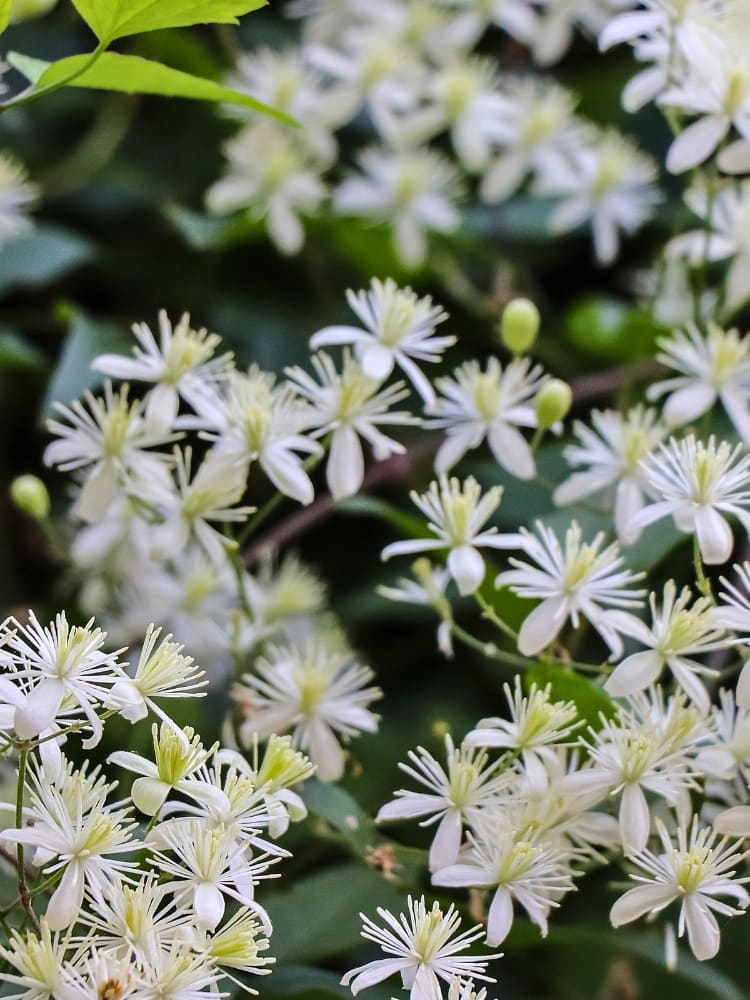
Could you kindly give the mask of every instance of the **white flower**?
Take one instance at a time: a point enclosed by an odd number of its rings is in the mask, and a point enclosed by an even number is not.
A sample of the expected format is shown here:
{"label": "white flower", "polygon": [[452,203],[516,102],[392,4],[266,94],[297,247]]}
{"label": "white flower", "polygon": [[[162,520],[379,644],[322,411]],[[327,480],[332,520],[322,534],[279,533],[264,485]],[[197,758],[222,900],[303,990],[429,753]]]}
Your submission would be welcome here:
{"label": "white flower", "polygon": [[666,703],[659,689],[653,689],[650,697],[643,694],[632,697],[628,708],[620,707],[615,718],[605,720],[599,732],[590,731],[589,739],[582,741],[588,750],[591,764],[569,777],[570,790],[586,794],[598,793],[602,798],[620,794],[619,818],[620,842],[626,854],[634,854],[645,848],[650,833],[651,815],[645,792],[649,791],[661,798],[681,814],[690,806],[688,791],[696,786],[693,759],[695,746],[706,734],[706,725],[699,711],[687,705],[681,691]]}
{"label": "white flower", "polygon": [[539,926],[545,937],[547,932],[547,917],[552,908],[558,906],[560,897],[573,888],[569,864],[572,851],[569,847],[546,842],[532,832],[517,828],[515,814],[509,810],[481,814],[470,836],[470,847],[455,864],[437,871],[431,879],[436,886],[489,888],[495,890],[488,912],[486,942],[491,946],[500,945],[512,926],[514,900],[525,909],[532,922]]}
{"label": "white flower", "polygon": [[66,990],[67,980],[65,973],[66,955],[70,942],[67,935],[61,939],[58,933],[52,933],[48,921],[42,916],[39,931],[27,930],[23,936],[16,928],[11,928],[7,946],[0,944],[0,954],[11,970],[0,970],[0,981],[21,988],[22,992],[11,994],[11,1000],[49,1000],[53,997],[63,1000],[74,1000],[74,996]]}
{"label": "white flower", "polygon": [[712,408],[718,399],[722,404],[745,444],[750,444],[750,337],[740,335],[737,329],[724,330],[714,323],[709,323],[707,336],[703,337],[695,325],[689,325],[685,331],[677,331],[670,337],[659,341],[660,352],[657,357],[661,363],[677,371],[679,375],[651,385],[647,391],[648,399],[654,400],[669,392],[663,412],[667,424],[673,426],[690,423]]}
{"label": "white flower", "polygon": [[203,670],[195,664],[192,657],[182,655],[183,646],[172,641],[172,634],[167,634],[157,646],[162,629],[149,624],[142,646],[134,676],[117,682],[112,686],[107,703],[115,705],[119,713],[131,722],[144,718],[150,709],[169,725],[172,721],[154,701],[155,697],[168,698],[204,697],[206,692],[199,690],[207,685]]}
{"label": "white flower", "polygon": [[455,343],[455,336],[434,336],[435,327],[447,318],[447,314],[428,297],[419,298],[410,288],[400,289],[390,277],[383,281],[373,277],[369,291],[346,291],[347,301],[362,323],[362,327],[340,325],[324,327],[310,338],[310,347],[315,350],[322,346],[353,343],[355,356],[367,378],[383,381],[391,374],[394,364],[399,366],[427,404],[435,398],[430,383],[413,359],[424,362],[438,362],[445,349]]}
{"label": "white flower", "polygon": [[503,82],[502,94],[505,99],[501,115],[497,125],[499,154],[488,163],[480,184],[480,197],[487,202],[501,202],[510,197],[523,182],[528,173],[543,172],[545,163],[549,157],[555,158],[562,150],[570,150],[581,135],[581,126],[575,122],[573,115],[575,100],[569,92],[558,86],[532,76],[507,77]]}
{"label": "white flower", "polygon": [[712,600],[701,596],[689,607],[693,595],[686,586],[678,595],[674,581],[670,579],[664,587],[662,608],[657,609],[656,594],[652,592],[649,596],[653,626],[634,620],[630,633],[649,649],[631,655],[621,662],[607,680],[605,687],[609,694],[616,697],[625,696],[644,689],[657,681],[664,667],[668,666],[677,682],[704,715],[710,708],[710,695],[699,676],[712,676],[716,673],[691,657],[727,647],[728,643]]}
{"label": "white flower", "polygon": [[531,6],[531,0],[438,0],[441,4],[457,9],[458,15],[456,29],[466,40],[468,46],[481,36],[487,27],[495,25],[523,43],[528,43],[533,39],[538,23]]}
{"label": "white flower", "polygon": [[43,626],[31,611],[28,625],[23,626],[12,618],[7,624],[10,628],[3,637],[2,650],[33,684],[16,706],[13,724],[19,739],[31,739],[49,728],[55,720],[59,722],[82,713],[93,735],[82,744],[86,749],[94,746],[101,739],[102,725],[96,710],[103,704],[108,703],[112,686],[125,679],[125,674],[117,658],[122,651],[104,652],[106,633],[93,625],[93,618],[84,626],[70,626],[63,611],[47,626]]}
{"label": "white flower", "polygon": [[430,849],[429,864],[432,871],[454,863],[457,859],[461,842],[463,828],[466,823],[472,824],[482,809],[491,806],[497,799],[498,793],[508,786],[509,778],[495,762],[488,764],[488,755],[465,744],[456,749],[450,736],[445,736],[447,770],[423,747],[418,747],[416,752],[408,751],[412,765],[400,763],[399,767],[423,787],[428,788],[428,792],[397,791],[395,800],[380,808],[376,821],[383,822],[426,817],[420,825],[425,826],[438,824]]}
{"label": "white flower", "polygon": [[216,454],[230,456],[251,462],[256,460],[277,490],[305,505],[314,500],[314,488],[297,451],[312,457],[323,454],[320,446],[302,433],[311,426],[314,417],[312,408],[301,399],[289,383],[276,384],[276,376],[253,365],[247,373],[231,372],[222,382],[218,392],[203,397],[196,407],[198,417],[193,423],[205,429],[205,436],[216,441]]}
{"label": "white flower", "polygon": [[562,198],[561,203],[551,212],[550,225],[553,232],[567,232],[587,222],[591,223],[596,257],[601,264],[608,265],[614,261],[619,251],[620,233],[633,234],[652,215],[654,207],[661,199],[655,184],[658,176],[655,161],[638,150],[632,142],[614,130],[592,135],[586,142],[580,142],[571,153],[547,157],[541,166],[535,186],[537,193]]}
{"label": "white flower", "polygon": [[350,986],[353,995],[400,972],[404,987],[410,990],[410,1000],[434,1000],[441,995],[439,979],[449,983],[454,976],[472,976],[485,981],[495,982],[485,972],[488,962],[500,956],[490,955],[479,957],[459,954],[482,936],[481,928],[477,927],[455,936],[462,920],[452,904],[444,914],[436,901],[428,911],[423,897],[416,901],[409,895],[408,902],[408,916],[399,913],[398,918],[386,909],[378,908],[377,913],[388,926],[381,928],[365,915],[360,914],[364,925],[362,936],[379,945],[389,958],[374,961],[350,971],[342,978],[342,985]]}
{"label": "white flower", "polygon": [[330,451],[326,471],[328,485],[334,498],[338,500],[355,494],[361,486],[364,475],[364,457],[359,437],[363,438],[371,445],[376,460],[381,461],[393,454],[404,453],[403,445],[380,432],[377,425],[405,425],[415,421],[406,411],[389,412],[390,408],[409,393],[402,382],[381,390],[381,380],[368,377],[357,362],[346,352],[341,372],[337,371],[331,357],[323,351],[311,357],[319,383],[299,367],[288,368],[286,373],[301,395],[312,403],[314,422],[317,428],[313,436],[321,437],[331,431]]}
{"label": "white flower", "polygon": [[55,402],[56,409],[69,423],[65,424],[55,420],[48,421],[48,430],[60,438],[47,446],[44,455],[45,464],[58,467],[63,471],[90,468],[77,502],[77,511],[84,520],[95,521],[101,519],[119,489],[138,491],[144,484],[164,486],[169,480],[166,468],[170,457],[145,450],[175,440],[179,435],[170,434],[164,427],[150,422],[141,415],[142,405],[138,400],[129,404],[127,383],[116,394],[108,381],[101,399],[87,392],[84,397],[86,405],[76,400],[69,407]]}
{"label": "white flower", "polygon": [[711,192],[705,187],[692,187],[684,197],[689,207],[704,223],[703,227],[679,235],[667,244],[666,254],[686,257],[694,265],[732,258],[725,280],[723,307],[729,315],[744,304],[750,294],[750,198],[750,182],[736,182],[716,192]]}
{"label": "white flower", "polygon": [[232,354],[213,357],[221,338],[203,328],[196,330],[191,327],[189,314],[183,314],[178,324],[174,327],[163,309],[159,314],[159,343],[146,323],[134,324],[132,330],[139,344],[133,350],[134,358],[127,358],[120,354],[103,354],[97,357],[92,364],[93,369],[119,379],[138,380],[157,383],[145,399],[145,418],[156,426],[171,429],[177,416],[180,395],[193,407],[201,397],[206,385],[231,367]]}
{"label": "white flower", "polygon": [[622,568],[623,559],[615,542],[600,551],[605,536],[601,532],[589,543],[583,542],[581,528],[575,520],[566,530],[564,549],[553,530],[538,521],[536,525],[537,537],[521,527],[519,545],[537,565],[511,558],[510,562],[515,568],[497,575],[496,587],[508,586],[521,597],[541,598],[541,602],[526,618],[519,633],[518,648],[525,656],[534,656],[554,640],[568,619],[577,628],[581,616],[585,617],[609,646],[613,658],[620,655],[623,645],[619,633],[632,616],[613,609],[639,607],[644,591],[634,591],[628,588],[643,576]]}
{"label": "white flower", "polygon": [[35,184],[29,182],[26,169],[17,159],[7,152],[1,152],[0,157],[0,246],[10,239],[28,230],[31,224],[27,216],[28,211],[36,205],[41,189]]}
{"label": "white flower", "polygon": [[585,470],[575,472],[555,489],[552,500],[559,505],[576,503],[602,491],[609,493],[614,489],[614,522],[619,541],[624,544],[635,542],[638,537],[628,531],[633,516],[644,507],[646,502],[644,494],[646,479],[641,463],[663,438],[666,430],[659,421],[656,410],[638,405],[624,414],[614,410],[592,410],[590,427],[577,420],[573,428],[580,444],[568,445],[563,452],[566,461],[572,466],[589,466]]}
{"label": "white flower", "polygon": [[[722,577],[721,582],[726,589],[720,595],[723,601],[718,604],[715,613],[717,621],[721,626],[736,632],[744,645],[750,644],[750,563],[734,564],[737,583]],[[744,709],[750,709],[750,669],[746,663],[738,680],[735,694],[739,706]]]}
{"label": "white flower", "polygon": [[527,792],[532,795],[542,795],[548,784],[547,766],[554,767],[556,760],[555,748],[562,745],[578,725],[576,704],[571,701],[552,701],[551,684],[541,689],[532,683],[528,696],[523,696],[520,678],[516,676],[513,691],[507,683],[503,688],[511,711],[511,720],[494,717],[482,719],[466,736],[465,743],[469,746],[489,747],[520,751]]}
{"label": "white flower", "polygon": [[294,130],[269,120],[265,120],[247,127],[230,139],[225,146],[228,168],[227,176],[213,184],[205,196],[209,210],[219,215],[245,209],[253,219],[265,219],[268,235],[282,254],[295,255],[303,246],[305,235],[301,216],[315,214],[327,194],[319,175],[326,166],[306,148],[302,137],[294,134]]}
{"label": "white flower", "polygon": [[151,488],[144,486],[141,497],[157,508],[164,522],[154,529],[152,555],[161,559],[176,555],[194,538],[215,565],[221,565],[225,557],[226,549],[234,547],[236,543],[211,525],[211,521],[223,524],[243,522],[256,508],[248,506],[235,506],[245,493],[247,477],[247,461],[232,455],[221,455],[216,450],[208,451],[191,480],[191,466],[192,452],[188,447],[184,452],[175,448],[176,472],[176,484],[169,483],[166,489],[157,481]]}
{"label": "white flower", "polygon": [[[744,858],[738,844],[729,844],[725,837],[717,842],[717,834],[709,827],[700,828],[695,816],[688,833],[684,827],[677,829],[677,847],[662,823],[658,825],[663,852],[658,855],[647,849],[631,860],[646,874],[630,876],[641,885],[627,891],[612,907],[609,917],[614,927],[618,927],[648,914],[658,913],[673,902],[680,902],[678,933],[681,937],[687,931],[689,944],[696,958],[702,961],[715,957],[720,947],[720,929],[714,913],[724,917],[739,915],[747,908],[750,898],[743,885],[749,878],[735,878],[735,871]],[[720,900],[718,896],[727,896],[735,902],[734,906]]]}
{"label": "white flower", "polygon": [[116,859],[118,855],[138,850],[141,844],[130,837],[135,825],[129,810],[106,804],[106,795],[115,786],[96,779],[96,771],[89,775],[67,767],[55,784],[50,784],[42,774],[32,770],[28,785],[29,805],[26,811],[27,825],[19,829],[3,830],[3,840],[35,847],[38,853],[38,864],[43,865],[47,875],[62,870],[62,876],[47,904],[46,919],[51,930],[60,930],[69,926],[76,920],[83,905],[85,887],[99,899],[117,874],[135,870],[134,864]]}
{"label": "white flower", "polygon": [[596,36],[601,30],[611,12],[612,6],[619,0],[534,0],[544,7],[544,14],[540,18],[533,37],[533,53],[536,61],[546,65],[557,62],[566,52],[572,43],[574,35],[574,28],[580,26],[590,35]]}
{"label": "white flower", "polygon": [[730,557],[734,543],[731,528],[725,519],[727,515],[737,517],[746,531],[750,533],[750,513],[743,508],[750,506],[750,457],[742,454],[742,445],[733,447],[725,441],[718,444],[712,435],[706,445],[692,434],[680,441],[671,438],[667,445],[663,444],[643,463],[648,491],[662,499],[637,513],[631,520],[631,529],[641,528],[671,514],[679,531],[696,534],[703,560],[708,564],[724,564]]}
{"label": "white flower", "polygon": [[490,357],[484,372],[477,361],[468,361],[454,371],[454,377],[442,377],[436,380],[436,387],[442,395],[426,411],[436,418],[427,425],[447,429],[447,436],[435,457],[435,470],[440,474],[447,473],[467,451],[477,447],[486,439],[497,462],[511,474],[523,480],[534,479],[535,465],[530,447],[516,427],[536,427],[536,420],[533,399],[543,381],[542,369],[525,358],[514,359],[504,369],[496,358]]}
{"label": "white flower", "polygon": [[380,585],[377,589],[378,594],[387,599],[400,602],[429,606],[435,609],[441,620],[437,632],[437,643],[439,651],[447,658],[453,658],[453,648],[451,627],[452,623],[452,609],[445,592],[452,575],[446,568],[435,566],[425,557],[419,557],[412,565],[412,570],[416,579],[402,577],[398,579],[396,587]]}
{"label": "white flower", "polygon": [[347,742],[361,732],[377,731],[378,718],[366,706],[383,695],[378,687],[365,687],[375,676],[370,669],[357,663],[338,637],[313,639],[300,648],[290,645],[269,647],[266,657],[259,659],[255,666],[256,674],[244,674],[241,684],[236,684],[231,695],[239,704],[243,718],[238,731],[246,747],[257,737],[264,739],[273,734],[293,729],[293,744],[308,752],[322,781],[335,781],[343,775],[345,756],[337,736]]}
{"label": "white flower", "polygon": [[481,585],[485,572],[484,560],[478,551],[480,547],[501,548],[517,547],[518,536],[498,535],[496,526],[483,530],[484,526],[499,505],[502,495],[502,487],[492,487],[483,497],[481,485],[471,476],[462,483],[456,478],[441,477],[439,482],[432,481],[427,492],[421,495],[413,491],[409,497],[428,519],[428,527],[438,537],[400,541],[390,544],[383,550],[382,559],[386,560],[394,556],[449,548],[447,566],[462,596],[472,593]]}
{"label": "white flower", "polygon": [[371,147],[359,156],[362,174],[349,177],[337,189],[334,201],[336,210],[343,215],[363,216],[392,225],[394,246],[404,264],[416,268],[424,262],[427,255],[427,232],[452,233],[460,226],[460,215],[455,205],[461,193],[458,173],[446,158],[430,149],[405,149],[390,151]]}

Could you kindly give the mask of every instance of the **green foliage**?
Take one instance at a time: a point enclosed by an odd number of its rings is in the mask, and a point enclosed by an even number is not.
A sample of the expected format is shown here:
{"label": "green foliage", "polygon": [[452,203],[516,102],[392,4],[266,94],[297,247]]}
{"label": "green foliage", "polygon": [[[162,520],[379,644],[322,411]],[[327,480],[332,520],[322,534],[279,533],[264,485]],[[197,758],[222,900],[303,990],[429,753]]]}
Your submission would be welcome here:
{"label": "green foliage", "polygon": [[265,5],[266,0],[73,0],[74,5],[104,47],[120,37],[167,28],[213,23],[227,23],[236,24],[238,17]]}
{"label": "green foliage", "polygon": [[334,784],[324,783],[313,778],[305,784],[302,796],[310,813],[329,824],[356,855],[364,856],[368,848],[372,846],[375,838],[375,829],[373,821],[359,806],[357,802],[343,789]]}
{"label": "green foliage", "polygon": [[0,34],[7,28],[10,18],[13,4],[13,0],[0,0]]}
{"label": "green foliage", "polygon": [[11,53],[12,65],[27,76],[39,90],[54,89],[64,84],[74,87],[134,94],[138,93],[206,101],[232,103],[273,116],[291,125],[292,119],[249,96],[219,83],[136,56],[112,52],[104,52],[93,63],[88,55],[71,56],[50,64],[18,53]]}
{"label": "green foliage", "polygon": [[47,369],[47,362],[42,352],[38,349],[25,338],[11,330],[3,329],[0,333],[0,372],[27,371],[25,372],[42,373]]}
{"label": "green foliage", "polygon": [[0,246],[0,295],[22,288],[33,288],[45,286],[65,276],[90,260],[95,250],[91,242],[77,234],[56,226],[41,225]]}

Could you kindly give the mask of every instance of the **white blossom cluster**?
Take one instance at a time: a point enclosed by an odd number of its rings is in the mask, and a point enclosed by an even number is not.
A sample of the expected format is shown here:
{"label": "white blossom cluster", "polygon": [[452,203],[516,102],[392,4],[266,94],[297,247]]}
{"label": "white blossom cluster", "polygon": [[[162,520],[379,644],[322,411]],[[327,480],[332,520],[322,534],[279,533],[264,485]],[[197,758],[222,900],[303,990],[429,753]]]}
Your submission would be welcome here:
{"label": "white blossom cluster", "polygon": [[[394,251],[404,265],[415,269],[427,259],[430,234],[452,234],[462,225],[461,204],[470,191],[485,206],[504,203],[522,188],[554,202],[548,225],[554,234],[590,226],[597,260],[607,265],[617,257],[621,236],[635,233],[652,214],[659,199],[656,163],[616,130],[599,128],[575,114],[575,95],[546,78],[506,68],[501,60],[475,52],[489,37],[497,50],[505,37],[524,49],[527,63],[555,63],[569,47],[576,27],[594,34],[604,29],[612,12],[623,8],[623,0],[416,0],[366,4],[351,0],[326,0],[320,3],[292,5],[302,24],[300,43],[282,50],[262,49],[241,54],[230,84],[294,117],[301,125],[296,131],[271,120],[250,120],[226,143],[226,174],[207,191],[208,208],[219,215],[240,211],[263,223],[281,253],[298,253],[305,239],[305,220],[332,211],[336,216],[359,217],[391,228]],[[337,170],[339,140],[358,149],[350,171]]]}
{"label": "white blossom cluster", "polygon": [[[225,995],[224,986],[236,984],[253,993],[245,977],[267,974],[274,960],[266,955],[272,923],[254,894],[260,881],[278,876],[273,867],[290,853],[274,843],[292,821],[305,816],[304,804],[292,787],[311,774],[314,766],[284,737],[272,737],[263,755],[249,761],[235,750],[205,745],[191,727],[181,728],[160,707],[160,699],[202,696],[206,682],[202,671],[171,637],[151,628],[135,668],[129,671],[119,652],[107,652],[107,635],[93,624],[71,626],[62,612],[46,627],[32,613],[25,624],[10,618],[0,626],[1,689],[0,730],[3,769],[15,767],[18,782],[14,801],[4,802],[0,842],[4,858],[17,866],[18,900],[26,923],[12,928],[0,951],[4,963],[0,978],[16,998],[148,1000]],[[115,715],[132,722],[154,714],[152,755],[116,750],[106,763],[134,780],[124,796],[100,766],[76,765],[65,754],[74,735],[85,734],[84,749],[99,743],[106,720]]]}

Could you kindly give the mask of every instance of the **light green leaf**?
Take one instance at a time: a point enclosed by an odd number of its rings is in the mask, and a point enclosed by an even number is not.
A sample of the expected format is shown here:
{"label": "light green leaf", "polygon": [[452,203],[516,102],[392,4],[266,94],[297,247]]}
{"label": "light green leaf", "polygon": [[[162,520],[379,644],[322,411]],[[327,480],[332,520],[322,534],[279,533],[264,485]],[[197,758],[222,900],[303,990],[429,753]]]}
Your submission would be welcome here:
{"label": "light green leaf", "polygon": [[312,779],[306,783],[302,796],[310,813],[326,821],[339,833],[356,854],[364,856],[368,847],[372,846],[375,839],[374,821],[360,807],[358,803],[343,789],[335,785]]}
{"label": "light green leaf", "polygon": [[50,64],[48,62],[16,52],[12,51],[7,54],[7,62],[15,69],[27,78],[32,84],[36,84]]}
{"label": "light green leaf", "polygon": [[44,225],[36,227],[3,244],[0,250],[0,294],[22,287],[41,287],[63,276],[89,260],[93,253],[93,245],[77,234],[58,227]]}
{"label": "light green leaf", "polygon": [[238,17],[265,5],[267,0],[72,0],[81,16],[89,25],[101,42],[107,45],[113,40],[129,35],[161,29],[211,23],[225,23],[236,24]]}
{"label": "light green leaf", "polygon": [[4,32],[8,25],[10,18],[13,4],[13,0],[0,0],[0,33]]}
{"label": "light green leaf", "polygon": [[208,101],[239,104],[272,116],[288,124],[296,124],[292,119],[247,95],[211,80],[196,76],[140,57],[112,52],[105,52],[89,68],[81,70],[89,61],[89,55],[67,57],[49,65],[36,82],[39,89],[61,84],[78,73],[70,82],[69,86],[134,94],[139,93]]}
{"label": "light green leaf", "polygon": [[30,342],[12,330],[2,329],[0,333],[0,372],[22,371],[27,372],[43,372],[47,365],[47,360],[42,352]]}

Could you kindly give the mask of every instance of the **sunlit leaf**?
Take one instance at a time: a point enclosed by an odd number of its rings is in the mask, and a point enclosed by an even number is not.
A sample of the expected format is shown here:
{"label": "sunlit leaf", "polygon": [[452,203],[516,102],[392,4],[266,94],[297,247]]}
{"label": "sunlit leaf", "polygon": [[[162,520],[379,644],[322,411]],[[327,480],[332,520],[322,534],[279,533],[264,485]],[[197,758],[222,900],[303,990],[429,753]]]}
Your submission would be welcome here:
{"label": "sunlit leaf", "polygon": [[167,28],[213,23],[237,23],[238,17],[265,5],[266,0],[72,0],[81,17],[90,25],[100,42],[108,44],[115,39],[134,34]]}

